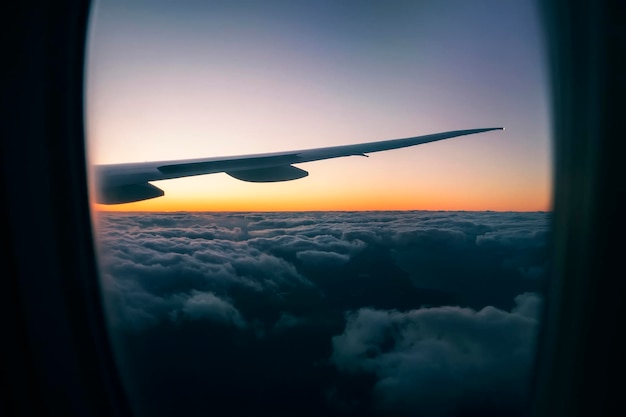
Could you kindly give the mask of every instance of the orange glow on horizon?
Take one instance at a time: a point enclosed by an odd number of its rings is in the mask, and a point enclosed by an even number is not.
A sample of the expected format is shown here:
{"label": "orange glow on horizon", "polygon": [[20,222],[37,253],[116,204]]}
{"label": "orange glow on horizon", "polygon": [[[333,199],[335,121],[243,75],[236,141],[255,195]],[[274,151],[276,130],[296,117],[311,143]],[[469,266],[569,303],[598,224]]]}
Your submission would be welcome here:
{"label": "orange glow on horizon", "polygon": [[454,195],[434,194],[420,196],[416,195],[406,196],[384,190],[373,194],[342,194],[326,195],[324,199],[312,194],[295,197],[289,196],[272,195],[265,198],[255,198],[223,196],[172,198],[164,197],[133,203],[114,205],[91,204],[94,211],[135,212],[176,212],[180,211],[195,212],[265,212],[318,211],[408,211],[412,210],[447,211],[549,211],[551,207],[549,199],[534,190],[517,191],[515,195],[488,196],[489,198],[479,194],[473,199],[462,193]]}
{"label": "orange glow on horizon", "polygon": [[154,185],[166,191],[163,197],[132,203],[116,205],[93,204],[93,210],[101,211],[164,212],[187,211],[240,212],[321,211],[397,211],[407,210],[482,211],[549,211],[551,207],[550,185],[540,183],[529,176],[521,176],[508,180],[503,180],[504,174],[498,171],[491,172],[487,175],[477,176],[475,168],[447,161],[450,165],[437,169],[427,169],[411,176],[399,161],[395,166],[396,171],[381,170],[377,161],[361,161],[360,166],[350,165],[350,160],[320,161],[316,167],[311,164],[311,176],[295,181],[259,184],[239,181],[222,174],[218,174],[154,182]]}

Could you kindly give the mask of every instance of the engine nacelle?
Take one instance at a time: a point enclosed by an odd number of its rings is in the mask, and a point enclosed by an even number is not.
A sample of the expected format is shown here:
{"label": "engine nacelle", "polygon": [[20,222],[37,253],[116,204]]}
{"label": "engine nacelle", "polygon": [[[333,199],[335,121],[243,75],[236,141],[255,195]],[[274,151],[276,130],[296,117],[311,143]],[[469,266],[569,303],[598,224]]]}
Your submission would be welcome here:
{"label": "engine nacelle", "polygon": [[153,185],[148,183],[141,183],[137,184],[133,184],[108,187],[104,187],[98,190],[99,191],[96,197],[96,201],[101,204],[119,204],[140,201],[163,196],[164,195],[164,191]]}
{"label": "engine nacelle", "polygon": [[230,176],[243,181],[252,182],[276,182],[294,180],[308,176],[308,172],[290,165],[283,165],[274,167],[255,169],[231,171],[225,172]]}

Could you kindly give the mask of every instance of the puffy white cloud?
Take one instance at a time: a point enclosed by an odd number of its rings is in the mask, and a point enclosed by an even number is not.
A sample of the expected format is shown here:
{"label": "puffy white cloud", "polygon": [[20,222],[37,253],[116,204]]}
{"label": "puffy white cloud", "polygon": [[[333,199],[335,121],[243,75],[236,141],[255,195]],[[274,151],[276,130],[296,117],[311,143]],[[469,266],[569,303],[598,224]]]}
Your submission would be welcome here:
{"label": "puffy white cloud", "polygon": [[537,294],[533,293],[524,293],[515,297],[516,306],[512,309],[512,313],[514,313],[536,320],[540,318],[542,310],[542,299]]}
{"label": "puffy white cloud", "polygon": [[323,267],[333,267],[344,264],[350,260],[350,257],[348,255],[332,252],[312,250],[307,250],[303,251],[297,252],[297,258],[305,264]]}
{"label": "puffy white cloud", "polygon": [[[228,302],[219,298],[210,292],[208,293],[193,291],[191,295],[185,300],[180,312],[193,319],[206,319],[221,323],[232,324],[238,327],[245,327],[246,323],[237,310]],[[176,319],[180,318],[177,315]]]}
{"label": "puffy white cloud", "polygon": [[426,308],[404,312],[363,308],[349,314],[345,330],[341,335],[334,337],[332,361],[340,371],[351,373],[371,373],[377,376],[374,392],[377,403],[381,410],[410,415],[425,415],[442,416],[467,407],[478,406],[496,409],[519,409],[525,399],[536,330],[540,298],[535,294],[526,293],[516,297],[516,306],[509,312],[487,306],[479,311],[457,307],[444,307]]}
{"label": "puffy white cloud", "polygon": [[[545,244],[549,215],[539,213],[405,212],[338,213],[186,213],[100,214],[97,227],[103,291],[114,340],[130,352],[125,364],[128,374],[156,368],[162,370],[150,391],[152,396],[169,396],[172,378],[182,396],[202,398],[204,383],[228,396],[234,390],[252,398],[267,398],[268,404],[281,401],[285,395],[315,402],[322,415],[368,414],[373,403],[383,415],[414,415],[416,409],[426,415],[445,415],[456,410],[491,410],[492,414],[516,413],[524,396],[541,302],[535,293],[546,268]],[[279,384],[264,384],[265,394],[259,396],[258,386],[269,379]],[[142,383],[153,384],[153,374]],[[445,306],[456,303],[470,308]]]}
{"label": "puffy white cloud", "polygon": [[[240,311],[241,291],[253,291],[266,302],[297,289],[315,290],[317,278],[309,275],[311,267],[331,273],[341,267],[357,264],[355,259],[366,259],[378,252],[388,267],[397,268],[409,274],[414,287],[461,293],[475,306],[496,303],[491,293],[502,292],[505,301],[522,290],[533,291],[518,282],[531,280],[538,281],[545,275],[545,242],[547,230],[547,214],[534,213],[396,212],[349,212],[315,213],[149,213],[137,214],[99,213],[97,226],[103,281],[109,305],[117,308],[115,323],[156,323],[181,308],[177,299],[188,297],[195,291],[226,299]],[[384,278],[383,270],[373,273],[359,269],[358,276]]]}

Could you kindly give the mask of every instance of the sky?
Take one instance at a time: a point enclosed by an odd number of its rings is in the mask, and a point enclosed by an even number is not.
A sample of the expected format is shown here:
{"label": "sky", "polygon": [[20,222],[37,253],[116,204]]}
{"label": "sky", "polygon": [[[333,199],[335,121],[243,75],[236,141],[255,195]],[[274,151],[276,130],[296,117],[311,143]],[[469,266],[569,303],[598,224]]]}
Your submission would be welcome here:
{"label": "sky", "polygon": [[549,237],[550,213],[418,211],[382,212],[113,213],[100,211],[96,214],[103,295],[118,367],[136,417],[181,416],[271,415],[275,416],[384,417],[403,416],[452,417],[473,415],[507,417],[525,415],[542,302],[541,292],[549,265],[546,247]]}
{"label": "sky", "polygon": [[116,206],[94,206],[104,210],[169,211],[416,210],[473,210],[528,211],[551,210],[551,166],[548,101],[543,45],[536,12],[531,1],[343,1],[132,1],[94,1],[89,30],[86,73],[86,116],[89,160],[94,164],[153,161],[235,155],[313,148],[415,136],[451,130],[502,126],[507,129],[404,149],[372,154],[370,158],[350,157],[299,165],[310,174],[301,180],[267,184],[244,183],[221,173],[154,183],[166,192],[162,198]]}

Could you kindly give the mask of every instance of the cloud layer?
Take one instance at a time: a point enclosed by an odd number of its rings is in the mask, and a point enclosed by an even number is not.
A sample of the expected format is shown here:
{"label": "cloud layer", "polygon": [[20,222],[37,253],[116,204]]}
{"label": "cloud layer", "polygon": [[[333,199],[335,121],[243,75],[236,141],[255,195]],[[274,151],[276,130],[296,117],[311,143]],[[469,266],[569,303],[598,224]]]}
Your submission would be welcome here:
{"label": "cloud layer", "polygon": [[380,410],[412,415],[418,410],[426,415],[443,416],[470,409],[497,409],[508,411],[522,406],[527,390],[526,384],[530,369],[537,323],[537,305],[540,300],[536,295],[527,293],[516,297],[516,306],[510,313],[489,306],[477,311],[470,309],[451,306],[419,309],[403,312],[364,308],[348,314],[345,332],[333,338],[332,362],[342,371],[354,373],[371,373],[376,375],[374,391],[376,405]]}
{"label": "cloud layer", "polygon": [[[147,414],[173,412],[183,399],[188,402],[187,415],[194,409],[199,387],[213,387],[215,405],[237,392],[244,396],[256,392],[252,381],[265,386],[263,395],[247,403],[279,414],[287,410],[303,413],[287,396],[311,403],[310,415],[380,415],[423,412],[427,415],[451,415],[473,407],[513,415],[523,404],[540,304],[538,293],[547,266],[546,247],[549,217],[548,213],[431,212],[306,213],[165,213],[133,214],[99,213],[96,224],[104,293],[110,327],[128,378],[139,396],[159,398],[160,406],[145,405]],[[254,362],[241,359],[252,352],[264,355]],[[180,384],[163,388],[174,377]],[[170,346],[173,338],[180,343],[180,348]],[[154,374],[151,365],[164,371]]]}

